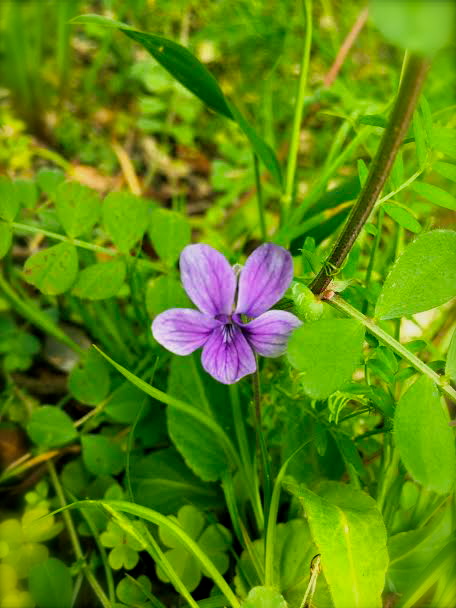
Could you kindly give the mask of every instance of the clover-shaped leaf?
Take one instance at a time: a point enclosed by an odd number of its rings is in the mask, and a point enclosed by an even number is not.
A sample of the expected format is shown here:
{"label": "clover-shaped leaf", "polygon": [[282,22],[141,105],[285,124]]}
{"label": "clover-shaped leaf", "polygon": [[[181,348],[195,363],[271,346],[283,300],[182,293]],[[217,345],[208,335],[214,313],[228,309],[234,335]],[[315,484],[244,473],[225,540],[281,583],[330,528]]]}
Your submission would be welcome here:
{"label": "clover-shaped leaf", "polygon": [[[228,569],[229,561],[227,553],[232,541],[231,534],[227,528],[217,523],[206,526],[204,514],[192,505],[185,505],[180,509],[176,518],[171,516],[182,528],[199,546],[211,560],[222,575]],[[174,569],[188,590],[193,591],[199,584],[203,575],[208,575],[193,554],[184,548],[179,538],[173,534],[164,526],[159,526],[159,535],[161,540],[170,550],[165,552],[166,558]],[[157,567],[157,577],[164,582],[169,582],[169,578],[161,568]]]}
{"label": "clover-shaped leaf", "polygon": [[116,588],[116,594],[119,600],[129,606],[145,608],[153,605],[148,601],[151,595],[152,585],[150,580],[146,575],[142,575],[135,579],[130,576],[124,577],[118,584]]}
{"label": "clover-shaped leaf", "polygon": [[112,549],[109,554],[108,559],[109,563],[112,568],[117,570],[122,568],[131,569],[135,567],[139,561],[139,557],[138,553],[142,548],[141,544],[114,522],[109,522],[106,531],[101,534],[100,538],[103,545],[108,548]]}

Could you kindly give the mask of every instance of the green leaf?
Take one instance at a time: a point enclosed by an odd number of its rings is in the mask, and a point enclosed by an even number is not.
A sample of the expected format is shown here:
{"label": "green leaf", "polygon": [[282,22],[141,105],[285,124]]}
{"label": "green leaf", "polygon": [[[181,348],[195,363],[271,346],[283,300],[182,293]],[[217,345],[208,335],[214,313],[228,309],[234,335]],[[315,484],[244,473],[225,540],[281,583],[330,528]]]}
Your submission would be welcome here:
{"label": "green leaf", "polygon": [[405,249],[403,253],[395,262],[384,284],[376,305],[375,316],[380,319],[390,319],[425,311],[445,303],[456,295],[456,232],[445,230],[435,230],[421,235]]}
{"label": "green leaf", "polygon": [[364,160],[363,159],[359,159],[357,163],[358,173],[360,183],[361,187],[363,187],[367,179],[368,175],[368,169]]}
{"label": "green leaf", "polygon": [[380,608],[382,604],[382,594],[388,562],[386,529],[375,501],[365,493],[350,486],[335,482],[325,482],[320,487],[318,495],[300,486],[293,486],[289,489],[300,499],[305,511],[313,538],[321,555],[322,570],[327,581],[335,608]]}
{"label": "green leaf", "polygon": [[44,192],[47,196],[52,197],[60,184],[64,181],[65,175],[63,171],[56,169],[51,169],[43,168],[38,171],[36,175],[36,181],[41,191]]}
{"label": "green leaf", "polygon": [[155,451],[132,463],[131,470],[131,481],[133,493],[137,501],[146,506],[157,510],[165,514],[175,513],[183,504],[188,503],[201,508],[212,508],[221,505],[221,499],[215,486],[203,482],[187,467],[177,451],[173,448]]}
{"label": "green leaf", "polygon": [[101,209],[100,201],[96,192],[88,187],[77,182],[64,182],[60,184],[55,192],[55,205],[58,218],[65,231],[70,238],[75,238],[84,233],[89,233],[97,221],[100,215]]}
{"label": "green leaf", "polygon": [[29,589],[38,607],[39,608],[71,608],[72,602],[73,587],[71,574],[69,568],[61,561],[55,558],[50,558],[42,563],[36,565],[31,571],[29,575]]}
{"label": "green leaf", "polygon": [[420,224],[409,210],[402,206],[392,203],[383,203],[382,207],[387,214],[395,221],[401,226],[410,231],[414,233],[419,233],[422,229]]}
{"label": "green leaf", "polygon": [[424,198],[437,205],[451,210],[456,211],[456,198],[444,190],[434,185],[422,182],[414,182],[411,186],[412,190]]}
{"label": "green leaf", "polygon": [[95,15],[83,15],[73,20],[73,23],[85,24],[92,23],[118,28],[126,35],[140,44],[179,82],[210,108],[228,118],[233,118],[224,96],[216,80],[200,61],[184,47],[164,37],[146,33],[131,28],[125,24]]}
{"label": "green leaf", "polygon": [[424,375],[410,387],[400,399],[396,409],[394,423],[396,444],[403,462],[410,474],[427,489],[442,494],[450,493],[456,477],[456,456],[453,435],[452,431],[448,424],[448,417],[443,409],[438,391],[433,381]]}
{"label": "green leaf", "polygon": [[81,440],[82,446],[82,453],[83,461],[88,471],[96,475],[104,476],[109,475],[115,475],[119,473],[124,469],[125,463],[124,455],[120,447],[107,437],[100,435],[84,435]]}
{"label": "green leaf", "polygon": [[34,181],[30,179],[15,179],[14,184],[15,192],[21,206],[25,207],[32,210],[35,206],[38,199],[38,191],[36,185]]}
{"label": "green leaf", "polygon": [[306,393],[313,399],[324,399],[340,388],[345,382],[349,380],[360,360],[364,336],[364,327],[356,321],[351,319],[324,319],[305,324],[293,333],[288,344],[288,358],[291,364],[301,372],[301,382]]}
{"label": "green leaf", "polygon": [[119,600],[130,606],[142,605],[142,604],[146,603],[152,589],[152,585],[150,579],[144,575],[140,575],[136,580],[130,577],[124,577],[118,584],[116,588],[116,593]]}
{"label": "green leaf", "polygon": [[69,290],[76,278],[78,270],[78,256],[74,244],[63,242],[33,254],[26,262],[24,266],[24,276],[25,280],[35,286],[43,293],[47,295],[57,295]]}
{"label": "green leaf", "polygon": [[12,237],[13,233],[12,229],[10,225],[6,223],[0,222],[0,259],[4,257],[8,252],[11,246],[12,242]]}
{"label": "green leaf", "polygon": [[133,423],[140,412],[146,412],[150,403],[150,398],[143,393],[137,388],[130,383],[126,381],[110,395],[108,402],[103,411],[114,421],[124,423]]}
{"label": "green leaf", "polygon": [[192,308],[193,304],[185,293],[180,281],[169,275],[162,275],[148,284],[146,291],[146,308],[148,313],[151,318],[170,308]]}
{"label": "green leaf", "polygon": [[259,586],[251,589],[247,597],[241,605],[242,608],[287,608],[288,604],[280,593],[276,589],[269,587],[263,587]]}
{"label": "green leaf", "polygon": [[68,384],[69,391],[73,397],[82,403],[89,405],[97,405],[108,395],[110,384],[109,370],[105,362],[95,349],[90,349],[82,367],[74,367],[69,375]]}
{"label": "green leaf", "polygon": [[[167,414],[169,434],[173,442],[181,453],[188,466],[204,481],[215,481],[221,478],[227,469],[226,455],[218,439],[207,426],[196,421],[191,416],[169,407]],[[221,386],[220,390],[212,401],[209,390],[215,389],[213,380],[204,373],[196,355],[187,357],[176,357],[172,358],[170,374],[168,380],[168,393],[174,396],[188,399],[192,405],[220,424],[225,430],[229,430],[229,397],[225,387]]]}
{"label": "green leaf", "polygon": [[451,380],[456,381],[456,329],[455,329],[452,336],[447,355],[445,370],[445,373]]}
{"label": "green leaf", "polygon": [[63,411],[54,406],[42,406],[34,410],[27,426],[27,432],[34,443],[42,447],[50,448],[60,446],[70,442],[77,437],[77,433],[73,425],[72,419]]}
{"label": "green leaf", "polygon": [[432,167],[434,170],[444,177],[456,183],[456,165],[454,164],[441,161],[433,163]]}
{"label": "green leaf", "polygon": [[12,180],[5,176],[0,176],[0,218],[1,218],[9,222],[13,222],[20,210],[20,199],[14,183]]}
{"label": "green leaf", "polygon": [[[194,407],[183,401],[161,391],[147,383],[113,360],[100,350],[97,349],[122,375],[141,390],[159,401],[168,405],[169,409],[181,413],[182,417],[187,416],[190,423],[190,427],[198,427],[204,430],[204,435],[211,437],[211,443],[208,452],[217,451],[217,460],[215,464],[211,466],[212,475],[217,471],[221,475],[224,471],[235,463],[239,463],[239,459],[234,447],[225,431],[210,415],[196,407]],[[224,454],[223,464],[221,466],[220,455]],[[206,446],[202,446],[200,441],[199,448],[203,447],[207,450]]]}
{"label": "green leaf", "polygon": [[191,92],[211,109],[229,119],[235,120],[249,140],[254,150],[279,185],[281,185],[282,181],[280,166],[272,149],[256,132],[235,106],[226,99],[217,81],[201,62],[184,47],[166,38],[138,31],[124,24],[96,15],[85,15],[75,18],[72,23],[86,24],[95,23],[109,27],[116,27],[126,35],[140,44],[181,84]]}
{"label": "green leaf", "polygon": [[370,0],[369,14],[373,22],[389,42],[399,46],[410,51],[425,55],[432,55],[449,42],[452,38],[452,32],[455,18],[454,3],[443,0],[415,0],[411,1],[405,0]]}
{"label": "green leaf", "polygon": [[415,141],[416,153],[419,167],[424,167],[427,159],[427,147],[425,138],[425,134],[423,124],[420,113],[417,111],[415,111],[413,119],[413,129]]}
{"label": "green leaf", "polygon": [[263,163],[265,167],[269,170],[277,185],[282,186],[283,183],[281,169],[279,163],[275,154],[271,147],[261,138],[253,127],[232,103],[228,103],[235,120],[248,139],[254,151],[258,157]]}
{"label": "green leaf", "polygon": [[122,253],[128,253],[142,238],[147,228],[149,222],[148,203],[143,199],[130,193],[124,192],[112,192],[104,199],[103,208],[103,220],[105,228],[115,244]]}
{"label": "green leaf", "polygon": [[190,243],[191,237],[191,228],[187,219],[179,213],[166,209],[158,208],[153,210],[151,217],[148,233],[153,246],[160,258],[166,263],[171,266],[176,262],[183,248]]}
{"label": "green leaf", "polygon": [[456,129],[446,128],[448,127],[433,127],[432,136],[433,144],[434,148],[440,152],[449,156],[454,159],[456,159]]}
{"label": "green leaf", "polygon": [[121,260],[115,260],[106,262],[93,264],[89,266],[81,271],[72,290],[73,294],[82,299],[97,300],[105,299],[113,297],[117,294],[123,285],[126,274],[126,268],[125,263]]}

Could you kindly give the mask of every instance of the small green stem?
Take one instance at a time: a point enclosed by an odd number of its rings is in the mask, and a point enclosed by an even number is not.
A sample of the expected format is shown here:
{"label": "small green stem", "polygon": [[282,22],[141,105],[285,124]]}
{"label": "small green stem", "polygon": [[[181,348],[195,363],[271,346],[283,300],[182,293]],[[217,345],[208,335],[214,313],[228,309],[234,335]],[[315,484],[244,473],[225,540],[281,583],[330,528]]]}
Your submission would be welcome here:
{"label": "small green stem", "polygon": [[285,189],[283,200],[286,215],[293,203],[294,193],[295,178],[301,126],[304,105],[308,74],[312,35],[312,0],[305,0],[306,31],[305,34],[304,46],[301,64],[296,103],[295,107],[292,131],[288,158],[287,167]]}
{"label": "small green stem", "polygon": [[[365,287],[367,292],[369,288],[373,270],[376,256],[380,243],[384,212],[381,208],[378,215],[377,226],[377,232],[375,236],[374,241],[370,255],[368,266],[366,274]],[[366,297],[363,307],[363,313],[367,313],[369,305],[368,297]]]}
{"label": "small green stem", "polygon": [[392,336],[382,329],[371,319],[367,317],[349,304],[339,296],[336,295],[328,302],[338,310],[344,312],[349,316],[361,322],[371,334],[378,338],[383,343],[387,345],[397,354],[404,359],[413,367],[418,371],[430,378],[445,395],[456,402],[456,391],[447,383],[445,383],[445,377],[441,376],[434,371],[399,342]]}
{"label": "small green stem", "polygon": [[[89,566],[86,564],[79,540],[70,512],[64,509],[62,516],[65,522],[70,538],[76,558],[81,564],[85,575],[92,589],[104,608],[111,608],[111,603],[101,587]],[[67,505],[63,490],[54,465],[53,461],[48,461],[47,464],[48,471],[57,496],[62,508]]]}
{"label": "small green stem", "polygon": [[331,281],[331,277],[327,272],[327,268],[340,269],[368,218],[382,190],[391,170],[397,154],[407,130],[429,67],[429,61],[415,55],[411,55],[405,68],[396,100],[390,118],[388,125],[384,132],[380,145],[359,198],[350,215],[328,259],[310,286],[313,293],[318,295],[324,292]]}
{"label": "small green stem", "polygon": [[265,219],[264,208],[264,204],[260,173],[258,156],[254,152],[253,157],[254,169],[258,210],[262,240],[265,241],[267,240],[267,235]]}
{"label": "small green stem", "polygon": [[264,488],[264,511],[265,533],[265,542],[267,535],[267,528],[272,489],[271,474],[266,444],[262,426],[261,401],[260,380],[257,360],[257,368],[255,372],[252,376],[253,393],[255,416],[255,424],[258,444],[260,449],[261,460]]}

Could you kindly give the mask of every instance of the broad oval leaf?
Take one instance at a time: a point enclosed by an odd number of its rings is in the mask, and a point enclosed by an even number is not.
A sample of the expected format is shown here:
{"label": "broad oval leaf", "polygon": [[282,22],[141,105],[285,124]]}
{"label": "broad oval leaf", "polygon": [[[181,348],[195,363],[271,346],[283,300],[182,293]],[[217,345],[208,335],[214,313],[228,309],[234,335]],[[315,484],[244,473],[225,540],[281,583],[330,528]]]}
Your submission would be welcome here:
{"label": "broad oval leaf", "polygon": [[161,259],[167,264],[172,265],[176,262],[183,248],[190,243],[191,237],[191,228],[187,219],[181,214],[171,210],[160,208],[152,210],[151,218],[148,233],[155,250]]}
{"label": "broad oval leaf", "polygon": [[376,305],[375,316],[380,319],[390,319],[425,311],[440,305],[448,301],[456,295],[456,232],[445,230],[436,230],[421,235],[405,249],[404,253],[396,260],[384,284]]}
{"label": "broad oval leaf", "polygon": [[142,198],[127,192],[112,192],[104,199],[103,208],[103,222],[106,229],[115,244],[122,253],[128,253],[140,240],[143,236],[147,228],[149,220],[148,203]]}
{"label": "broad oval leaf", "polygon": [[29,422],[27,426],[27,432],[34,443],[42,447],[50,448],[60,446],[70,442],[77,437],[77,433],[74,427],[72,419],[66,413],[55,406],[41,406],[33,411]]}
{"label": "broad oval leaf", "polygon": [[312,399],[324,399],[337,390],[350,379],[360,359],[364,336],[364,327],[358,322],[351,319],[323,319],[305,324],[293,333],[288,344],[288,358],[291,364],[301,372],[301,379],[304,390]]}
{"label": "broad oval leaf", "polygon": [[20,210],[20,199],[14,183],[11,179],[5,176],[0,176],[0,218],[1,218],[9,222],[13,222]]}
{"label": "broad oval leaf", "polygon": [[71,574],[69,568],[61,561],[55,558],[50,558],[45,561],[34,566],[29,575],[29,588],[34,600],[39,608],[71,608],[72,604],[73,587]]}
{"label": "broad oval leaf", "polygon": [[24,276],[25,280],[35,286],[43,293],[47,295],[57,295],[63,293],[71,288],[76,278],[78,270],[78,256],[74,244],[63,242],[33,254],[26,262],[24,266]]}
{"label": "broad oval leaf", "polygon": [[73,288],[72,293],[80,298],[92,300],[98,300],[110,298],[116,295],[122,287],[126,274],[126,268],[125,263],[121,260],[115,260],[102,263],[97,263],[89,266],[81,271]]}
{"label": "broad oval leaf", "polygon": [[408,50],[425,55],[432,55],[451,40],[455,16],[454,3],[446,0],[415,0],[411,1],[405,0],[371,0],[369,12],[374,23],[388,41]]}
{"label": "broad oval leaf", "polygon": [[146,308],[148,313],[151,318],[170,308],[190,308],[194,307],[184,290],[181,283],[175,278],[169,275],[162,275],[150,282],[147,287],[146,292]]}
{"label": "broad oval leaf", "polygon": [[321,555],[321,567],[328,584],[335,608],[379,608],[383,605],[381,597],[384,586],[386,570],[388,565],[387,536],[384,523],[375,501],[365,493],[350,486],[336,482],[326,482],[321,485],[318,494],[302,487],[294,485],[287,487],[302,503],[308,520],[313,539]]}
{"label": "broad oval leaf", "polygon": [[60,222],[65,231],[70,238],[75,238],[84,233],[90,232],[100,216],[101,208],[100,201],[96,192],[88,187],[77,182],[63,182],[57,189],[55,193],[55,205],[57,214]]}
{"label": "broad oval leaf", "polygon": [[453,435],[452,431],[448,424],[448,418],[443,409],[438,391],[433,381],[426,376],[422,376],[402,396],[397,406],[394,419],[395,439],[401,458],[405,466],[415,480],[422,484],[427,489],[441,494],[450,493],[456,477],[456,456]]}
{"label": "broad oval leaf", "polygon": [[110,384],[109,370],[106,363],[96,350],[90,349],[82,367],[77,366],[72,369],[68,379],[68,388],[71,395],[76,399],[82,403],[90,405],[97,405],[108,395]]}

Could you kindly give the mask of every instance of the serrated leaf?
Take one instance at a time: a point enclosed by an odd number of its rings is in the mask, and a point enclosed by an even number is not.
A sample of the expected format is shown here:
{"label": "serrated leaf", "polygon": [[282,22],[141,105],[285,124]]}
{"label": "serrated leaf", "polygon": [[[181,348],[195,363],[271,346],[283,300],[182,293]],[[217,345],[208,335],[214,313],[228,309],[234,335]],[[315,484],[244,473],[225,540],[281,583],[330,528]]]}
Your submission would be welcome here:
{"label": "serrated leaf", "polygon": [[60,222],[66,233],[71,238],[75,238],[84,233],[89,233],[99,218],[101,211],[100,201],[96,192],[88,187],[77,182],[63,182],[57,187],[54,198],[56,211]]}
{"label": "serrated leaf", "polygon": [[87,357],[82,367],[74,367],[71,372],[68,379],[68,387],[69,391],[73,397],[82,403],[90,405],[97,405],[108,395],[110,384],[109,369],[102,357],[92,348],[88,353]]}
{"label": "serrated leaf", "polygon": [[291,364],[301,372],[301,382],[306,393],[313,399],[324,399],[340,388],[351,376],[360,360],[364,336],[364,327],[356,321],[351,319],[322,319],[317,321],[305,324],[293,332],[288,344],[288,358]]}
{"label": "serrated leaf", "polygon": [[73,284],[76,278],[78,270],[78,255],[74,245],[66,242],[61,243],[42,250],[28,258],[24,266],[24,276],[25,280],[35,286],[43,293],[47,295],[57,295],[69,290]]}
{"label": "serrated leaf", "polygon": [[290,491],[300,499],[305,511],[313,538],[321,555],[322,569],[330,590],[335,608],[379,608],[383,605],[381,599],[388,562],[388,556],[386,547],[387,537],[385,526],[375,501],[369,496],[361,491],[337,482],[326,482],[321,485],[317,494],[300,486],[290,486]]}
{"label": "serrated leaf", "polygon": [[10,225],[0,221],[0,259],[4,257],[8,252],[11,246],[13,233],[12,229]]}
{"label": "serrated leaf", "polygon": [[437,205],[451,210],[456,211],[456,198],[444,190],[434,185],[422,182],[414,182],[411,187],[412,190],[424,198]]}
{"label": "serrated leaf", "polygon": [[191,237],[191,228],[187,219],[179,213],[167,209],[157,208],[152,211],[148,233],[155,250],[161,259],[169,265],[173,265],[177,260],[183,248],[190,243]]}
{"label": "serrated leaf", "polygon": [[106,229],[115,244],[122,253],[128,253],[142,238],[147,228],[149,220],[148,203],[143,199],[130,193],[124,192],[112,192],[104,199],[103,208],[103,222]]}
{"label": "serrated leaf", "polygon": [[0,218],[1,218],[9,222],[13,222],[20,210],[20,200],[13,181],[5,176],[0,176]]}
{"label": "serrated leaf", "polygon": [[72,419],[66,413],[55,406],[41,406],[33,411],[29,422],[27,426],[27,432],[33,442],[41,447],[51,448],[63,445],[73,440],[77,437],[77,433],[74,427]]}
{"label": "serrated leaf", "polygon": [[82,448],[82,456],[84,464],[89,472],[95,475],[105,476],[108,475],[115,475],[121,472],[125,466],[125,457],[120,447],[109,438],[101,435],[84,435],[81,440]]}
{"label": "serrated leaf", "polygon": [[453,332],[452,338],[448,350],[445,369],[445,373],[451,380],[456,381],[456,328]]}
{"label": "serrated leaf", "polygon": [[394,419],[395,441],[404,465],[415,480],[422,484],[427,489],[442,494],[450,493],[456,478],[456,454],[452,430],[448,424],[448,417],[443,409],[438,391],[433,381],[423,375],[402,396],[397,406]]}
{"label": "serrated leaf", "polygon": [[45,561],[34,566],[29,575],[29,589],[35,601],[40,608],[71,608],[72,604],[73,587],[71,574],[69,568],[61,561],[55,558],[50,558]]}
{"label": "serrated leaf", "polygon": [[395,221],[401,226],[410,231],[414,233],[419,233],[422,228],[420,224],[409,210],[401,206],[397,205],[393,203],[383,203],[382,207],[387,214]]}
{"label": "serrated leaf", "polygon": [[403,253],[395,262],[384,284],[376,305],[375,316],[380,319],[390,319],[425,311],[445,303],[456,295],[456,232],[445,230],[436,230],[421,235],[405,249]]}
{"label": "serrated leaf", "polygon": [[87,267],[80,272],[71,293],[82,299],[97,300],[105,299],[113,297],[119,292],[124,282],[126,274],[126,268],[125,263],[121,260],[115,260],[102,263],[97,263]]}
{"label": "serrated leaf", "polygon": [[445,45],[451,40],[455,14],[453,3],[445,0],[434,0],[430,2],[426,0],[401,1],[393,0],[370,0],[369,14],[374,23],[388,41],[410,51],[425,55],[432,55]]}

